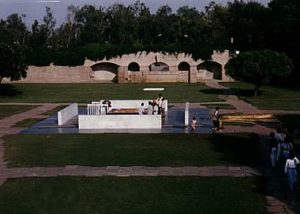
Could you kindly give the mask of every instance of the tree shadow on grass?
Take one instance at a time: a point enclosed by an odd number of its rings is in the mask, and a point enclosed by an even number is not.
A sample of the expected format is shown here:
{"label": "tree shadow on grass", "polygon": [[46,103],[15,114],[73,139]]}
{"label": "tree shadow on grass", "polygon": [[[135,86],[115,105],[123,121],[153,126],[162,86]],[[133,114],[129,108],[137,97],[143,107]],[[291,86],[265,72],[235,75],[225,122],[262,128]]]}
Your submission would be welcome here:
{"label": "tree shadow on grass", "polygon": [[11,97],[16,96],[23,93],[21,92],[23,91],[21,91],[17,89],[16,88],[15,86],[7,84],[0,84],[0,97]]}
{"label": "tree shadow on grass", "polygon": [[[233,95],[245,97],[252,97],[254,96],[254,92],[253,89],[246,89],[236,88],[232,88],[230,89],[206,89],[198,90],[201,92],[207,94],[211,94],[228,95]],[[262,90],[259,90],[257,94],[257,96],[263,95],[262,94]]]}
{"label": "tree shadow on grass", "polygon": [[259,167],[263,165],[263,155],[260,149],[260,145],[259,137],[255,134],[214,134],[212,142],[214,146],[214,150],[225,155],[219,160],[226,162],[232,163],[237,165],[254,166]]}

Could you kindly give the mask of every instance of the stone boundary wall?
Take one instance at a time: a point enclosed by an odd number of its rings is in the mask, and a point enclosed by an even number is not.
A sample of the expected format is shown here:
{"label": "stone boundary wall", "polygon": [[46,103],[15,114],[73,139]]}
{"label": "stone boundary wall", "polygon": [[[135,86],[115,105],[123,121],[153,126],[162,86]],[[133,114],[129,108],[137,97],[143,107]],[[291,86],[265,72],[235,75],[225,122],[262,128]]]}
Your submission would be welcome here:
{"label": "stone boundary wall", "polygon": [[[29,66],[27,72],[27,76],[25,79],[14,82],[21,83],[93,83],[107,82],[130,83],[149,83],[178,82],[191,83],[204,82],[205,80],[213,78],[212,74],[206,70],[198,70],[197,66],[204,62],[202,59],[194,60],[191,55],[181,53],[175,54],[171,54],[159,52],[152,52],[148,53],[144,52],[137,52],[139,53],[127,54],[109,59],[104,59],[97,61],[86,59],[84,65],[72,67],[66,66],[56,66],[52,64],[48,66],[39,67],[37,66]],[[224,68],[229,59],[229,51],[219,52],[215,51],[211,57],[211,61],[218,64],[221,68],[219,81],[232,81],[225,73],[225,69]],[[153,71],[150,67],[157,62],[162,63],[168,66],[168,71]],[[136,63],[139,67],[139,71],[130,71],[128,66],[132,63]],[[186,62],[189,66],[189,70],[179,70],[179,65]],[[108,67],[114,68],[114,72],[109,69],[105,70]],[[99,69],[94,66],[98,66],[101,65]],[[9,82],[8,80],[4,79],[4,82]]]}
{"label": "stone boundary wall", "polygon": [[[90,67],[80,66],[71,67],[67,66],[57,66],[51,65],[49,66],[45,66],[41,67],[37,66],[29,66],[27,72],[27,77],[24,79],[17,81],[12,81],[15,83],[78,83],[93,82],[97,82],[91,76],[91,69]],[[7,82],[11,81],[5,80],[3,81]]]}
{"label": "stone boundary wall", "polygon": [[58,119],[58,124],[59,126],[63,125],[67,122],[73,118],[78,115],[78,104],[76,103],[74,103],[65,108],[57,112],[59,113],[57,113]]}

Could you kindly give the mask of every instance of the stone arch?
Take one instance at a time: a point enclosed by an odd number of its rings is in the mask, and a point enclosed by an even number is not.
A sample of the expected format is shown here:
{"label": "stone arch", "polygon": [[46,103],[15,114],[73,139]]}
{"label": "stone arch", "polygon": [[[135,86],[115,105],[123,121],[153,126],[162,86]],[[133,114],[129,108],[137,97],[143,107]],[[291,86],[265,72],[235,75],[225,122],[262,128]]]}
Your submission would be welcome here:
{"label": "stone arch", "polygon": [[190,64],[186,62],[181,62],[180,64],[179,62],[178,69],[180,71],[187,71],[188,84],[189,83],[191,82],[191,76],[190,72],[191,74],[190,69]]}
{"label": "stone arch", "polygon": [[140,70],[140,65],[139,64],[135,62],[131,62],[128,66],[128,71],[135,72],[141,71]]}
{"label": "stone arch", "polygon": [[169,71],[169,65],[163,62],[156,62],[149,65],[149,71]]}
{"label": "stone arch", "polygon": [[104,62],[100,62],[102,63],[93,64],[95,65],[91,66],[92,70],[94,73],[94,78],[95,80],[99,80],[107,82],[117,82],[119,65],[115,64],[116,63]]}
{"label": "stone arch", "polygon": [[206,73],[208,79],[211,78],[219,80],[222,80],[222,65],[214,61],[204,61],[197,66],[197,70],[200,71],[200,70],[208,72]]}

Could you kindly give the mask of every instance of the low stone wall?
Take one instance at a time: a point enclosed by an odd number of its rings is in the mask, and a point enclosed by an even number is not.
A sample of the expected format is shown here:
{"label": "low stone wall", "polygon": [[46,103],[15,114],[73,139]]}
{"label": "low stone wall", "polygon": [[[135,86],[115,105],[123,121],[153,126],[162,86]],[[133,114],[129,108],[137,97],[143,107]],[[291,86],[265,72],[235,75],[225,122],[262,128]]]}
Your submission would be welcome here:
{"label": "low stone wall", "polygon": [[27,72],[27,76],[26,78],[16,82],[20,83],[75,83],[94,82],[98,82],[90,75],[91,73],[91,68],[83,66],[67,67],[69,66],[57,66],[51,65],[49,66],[45,66],[41,67],[37,66],[29,66]]}
{"label": "low stone wall", "polygon": [[73,118],[78,115],[78,104],[76,103],[74,103],[65,108],[59,111],[58,110],[57,116],[58,114],[58,124],[59,126],[63,125],[67,122]]}
{"label": "low stone wall", "polygon": [[79,129],[161,129],[162,126],[161,115],[79,115],[78,118]]}

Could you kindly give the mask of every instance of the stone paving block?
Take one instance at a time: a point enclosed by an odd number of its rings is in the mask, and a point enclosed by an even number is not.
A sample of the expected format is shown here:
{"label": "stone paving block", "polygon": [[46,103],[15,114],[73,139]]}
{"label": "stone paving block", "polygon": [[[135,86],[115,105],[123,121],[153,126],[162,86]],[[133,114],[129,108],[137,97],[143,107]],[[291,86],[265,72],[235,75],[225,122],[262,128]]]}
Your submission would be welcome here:
{"label": "stone paving block", "polygon": [[75,170],[79,168],[79,166],[77,165],[66,165],[65,168],[67,170]]}
{"label": "stone paving block", "polygon": [[70,175],[73,176],[86,176],[87,173],[89,169],[89,167],[83,166],[78,166],[78,167],[72,170]]}
{"label": "stone paving block", "polygon": [[145,176],[158,176],[158,171],[157,167],[146,167],[145,170]]}
{"label": "stone paving block", "polygon": [[106,168],[106,172],[107,174],[105,175],[112,176],[116,176],[120,168],[120,166],[107,166]]}
{"label": "stone paving block", "polygon": [[135,170],[145,169],[145,166],[131,166],[132,169]]}
{"label": "stone paving block", "polygon": [[135,170],[131,172],[131,176],[146,176],[146,171],[148,170],[144,169],[139,169]]}
{"label": "stone paving block", "polygon": [[241,167],[241,171],[242,169],[243,174],[245,174],[245,176],[262,176],[262,172],[260,171],[263,169],[258,169],[246,167]]}
{"label": "stone paving block", "polygon": [[107,172],[106,167],[95,167],[90,170],[86,172],[86,176],[97,177],[103,176],[107,174]]}
{"label": "stone paving block", "polygon": [[6,168],[6,173],[8,178],[14,178],[25,177],[30,173],[29,169],[31,168],[8,168],[7,170]]}
{"label": "stone paving block", "polygon": [[203,170],[199,170],[197,174],[199,175],[197,176],[204,177],[211,177],[212,175],[213,174],[209,171],[204,169]]}
{"label": "stone paving block", "polygon": [[197,176],[198,174],[198,168],[200,167],[186,166],[184,167],[183,168],[184,174],[187,176]]}
{"label": "stone paving block", "polygon": [[271,206],[267,206],[269,207],[266,207],[268,212],[273,213],[285,213],[285,210],[283,206],[275,206],[277,207]]}
{"label": "stone paving block", "polygon": [[283,202],[272,196],[267,196],[265,197],[266,199],[268,204],[273,205],[280,206],[284,205],[284,202]]}
{"label": "stone paving block", "polygon": [[172,176],[186,176],[186,172],[183,167],[174,167],[173,170],[172,174],[174,175]]}
{"label": "stone paving block", "polygon": [[51,177],[60,176],[63,172],[65,170],[64,167],[46,167],[48,168],[44,168],[46,169],[41,171],[41,175],[44,177]]}
{"label": "stone paving block", "polygon": [[158,172],[158,176],[168,176],[172,175],[173,171],[173,168],[171,167],[159,167],[157,168]]}
{"label": "stone paving block", "polygon": [[131,167],[120,167],[120,169],[118,171],[116,176],[121,177],[129,177],[131,175],[132,171],[133,171]]}

